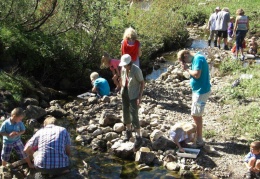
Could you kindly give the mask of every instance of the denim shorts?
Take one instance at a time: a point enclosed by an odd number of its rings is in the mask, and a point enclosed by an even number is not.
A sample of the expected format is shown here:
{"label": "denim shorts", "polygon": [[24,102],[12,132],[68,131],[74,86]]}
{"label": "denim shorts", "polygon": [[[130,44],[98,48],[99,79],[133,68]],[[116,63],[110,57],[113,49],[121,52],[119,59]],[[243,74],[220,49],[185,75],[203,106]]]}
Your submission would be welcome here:
{"label": "denim shorts", "polygon": [[198,116],[198,117],[203,115],[205,106],[206,105],[206,101],[207,101],[211,92],[210,92],[203,94],[199,94],[193,93],[192,96],[192,100],[191,115],[194,116]]}

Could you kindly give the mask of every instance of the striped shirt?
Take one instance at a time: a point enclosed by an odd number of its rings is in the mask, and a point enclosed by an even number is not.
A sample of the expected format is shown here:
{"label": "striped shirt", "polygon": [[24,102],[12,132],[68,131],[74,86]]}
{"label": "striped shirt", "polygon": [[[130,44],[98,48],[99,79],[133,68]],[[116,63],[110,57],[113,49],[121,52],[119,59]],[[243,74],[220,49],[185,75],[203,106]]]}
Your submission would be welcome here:
{"label": "striped shirt", "polygon": [[47,169],[61,168],[69,166],[69,158],[66,153],[65,148],[71,144],[69,133],[67,131],[64,127],[57,126],[52,124],[49,124],[35,133],[33,137],[30,139],[26,145],[28,145],[32,147],[38,147],[37,155],[36,155],[34,159],[34,163],[37,167]]}
{"label": "striped shirt", "polygon": [[237,16],[237,29],[235,30],[249,30],[247,29],[248,17],[244,15],[242,16]]}

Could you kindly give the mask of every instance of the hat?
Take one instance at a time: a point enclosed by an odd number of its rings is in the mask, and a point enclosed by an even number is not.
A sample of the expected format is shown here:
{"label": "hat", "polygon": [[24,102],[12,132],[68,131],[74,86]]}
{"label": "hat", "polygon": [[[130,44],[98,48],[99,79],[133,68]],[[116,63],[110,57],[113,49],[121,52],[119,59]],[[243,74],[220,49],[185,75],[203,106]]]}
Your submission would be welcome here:
{"label": "hat", "polygon": [[123,66],[128,65],[131,61],[131,56],[128,54],[124,54],[121,58],[119,65],[119,66]]}
{"label": "hat", "polygon": [[216,7],[215,10],[221,10],[220,7]]}

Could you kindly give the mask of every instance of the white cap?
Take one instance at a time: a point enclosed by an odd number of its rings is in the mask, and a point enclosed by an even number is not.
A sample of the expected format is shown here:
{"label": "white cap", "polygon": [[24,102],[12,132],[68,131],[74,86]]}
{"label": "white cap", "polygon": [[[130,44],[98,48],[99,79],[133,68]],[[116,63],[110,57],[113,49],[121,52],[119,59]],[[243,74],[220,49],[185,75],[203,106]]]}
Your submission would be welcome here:
{"label": "white cap", "polygon": [[220,7],[216,7],[215,10],[221,10]]}
{"label": "white cap", "polygon": [[128,65],[131,61],[131,56],[128,54],[124,54],[121,58],[121,60],[119,64],[119,66],[123,66]]}

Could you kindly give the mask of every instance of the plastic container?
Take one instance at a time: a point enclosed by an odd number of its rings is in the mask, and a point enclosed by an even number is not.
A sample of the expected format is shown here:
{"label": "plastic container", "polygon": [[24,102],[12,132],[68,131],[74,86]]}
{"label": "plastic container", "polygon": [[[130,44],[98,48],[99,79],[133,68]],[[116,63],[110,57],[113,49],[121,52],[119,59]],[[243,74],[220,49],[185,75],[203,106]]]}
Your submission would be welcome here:
{"label": "plastic container", "polygon": [[187,148],[183,148],[185,151],[185,153],[181,152],[180,153],[178,149],[177,154],[177,155],[181,157],[188,158],[197,158],[198,155],[200,151],[200,149]]}

